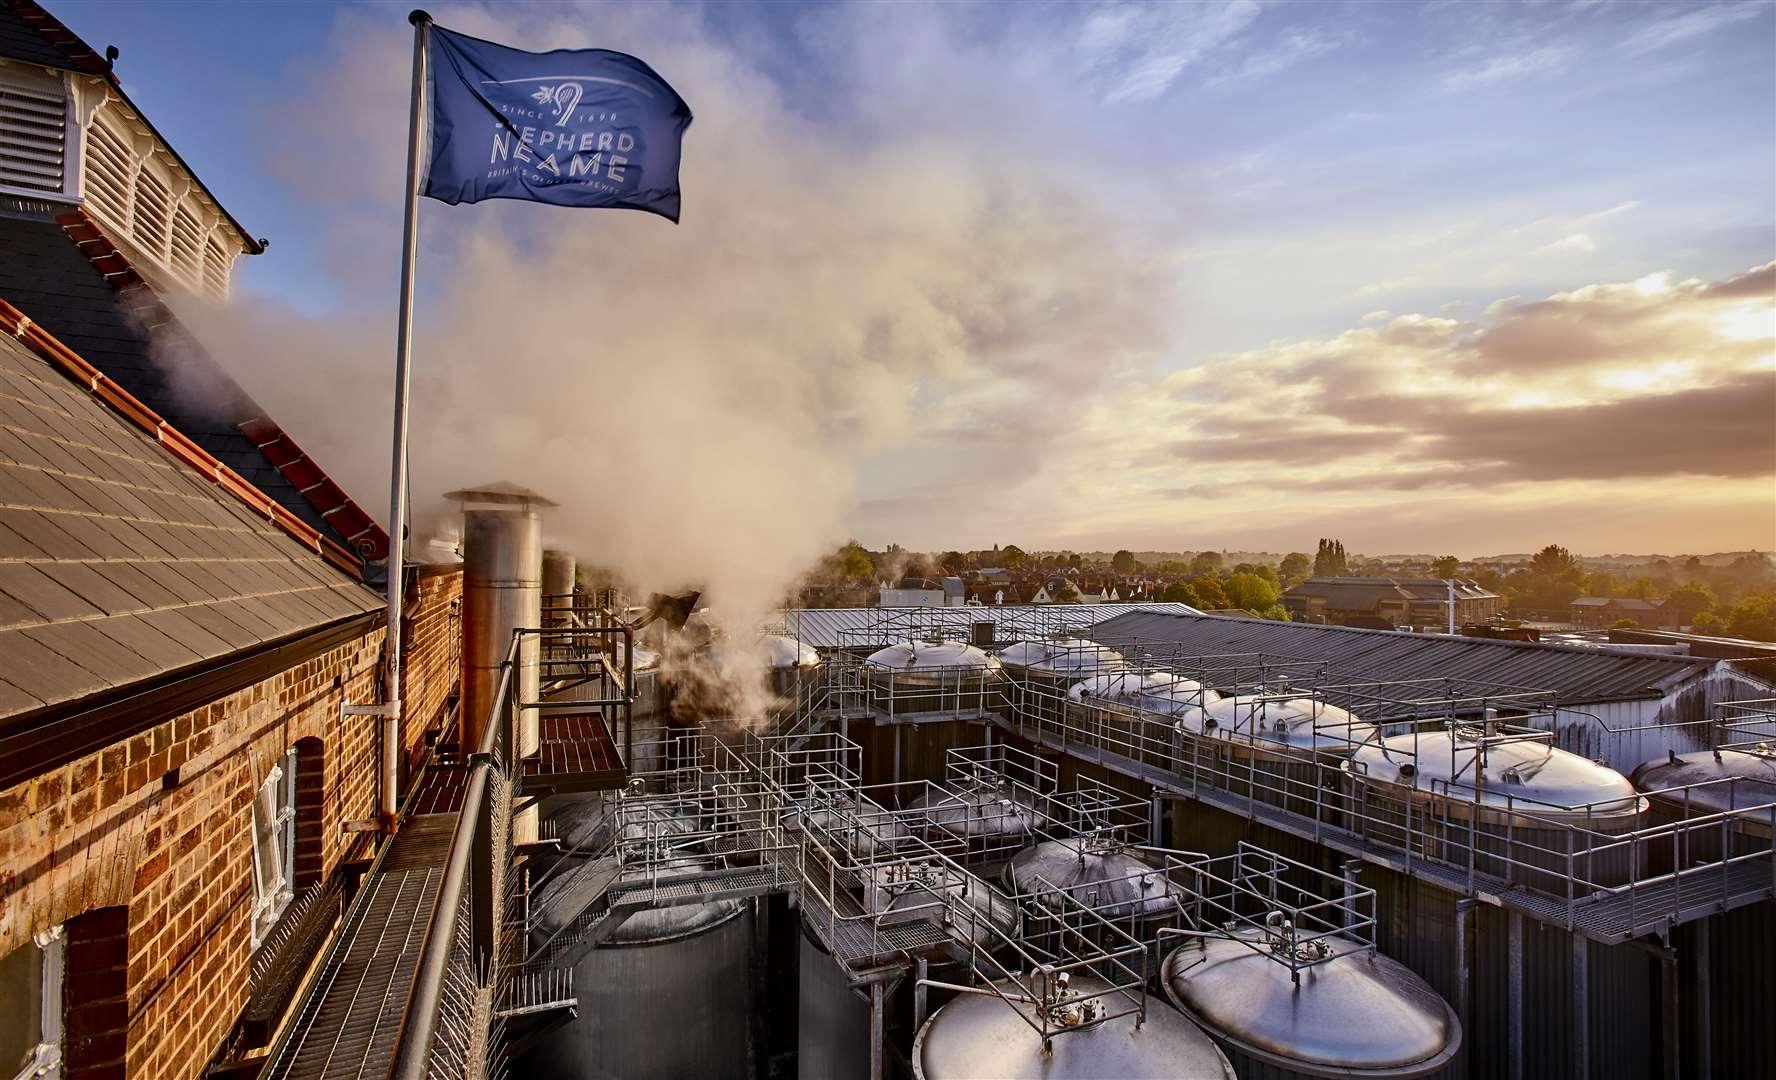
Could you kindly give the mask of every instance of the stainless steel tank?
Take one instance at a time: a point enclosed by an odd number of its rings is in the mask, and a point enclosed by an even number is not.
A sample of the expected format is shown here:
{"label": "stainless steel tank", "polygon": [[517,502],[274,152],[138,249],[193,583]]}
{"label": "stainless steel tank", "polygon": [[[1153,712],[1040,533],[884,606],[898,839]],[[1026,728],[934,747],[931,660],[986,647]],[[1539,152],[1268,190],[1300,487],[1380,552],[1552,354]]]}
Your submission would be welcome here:
{"label": "stainless steel tank", "polygon": [[[1121,996],[1091,998],[1109,990],[1109,984],[1080,973],[1071,979],[1071,996],[1045,1005],[974,993],[961,994],[933,1013],[915,1037],[911,1058],[916,1080],[1073,1080],[1235,1080],[1234,1068],[1209,1036],[1154,996],[1147,999],[1144,1023],[1134,1014],[1094,1022],[1090,1014],[1094,1000],[1101,1003],[1102,1015],[1124,1011],[1131,1003]],[[1045,1051],[1036,1029],[1038,1009],[1048,1011],[1051,1026],[1063,1027],[1051,1038],[1051,1050]],[[1024,992],[1009,984],[1001,989],[1008,995]]]}
{"label": "stainless steel tank", "polygon": [[806,829],[830,850],[848,852],[853,858],[869,861],[902,847],[911,841],[913,833],[894,813],[870,801],[843,794],[815,792],[783,811],[780,821],[784,828],[796,832]]}
{"label": "stainless steel tank", "polygon": [[1023,706],[1026,717],[1047,722],[1058,722],[1067,712],[1069,689],[1080,682],[1121,672],[1126,661],[1120,652],[1081,638],[1049,642],[1048,655],[1029,663],[1025,668],[1022,683],[1024,687]]}
{"label": "stainless steel tank", "polygon": [[1376,729],[1348,711],[1310,697],[1234,694],[1206,704],[1201,711],[1178,716],[1179,760],[1185,770],[1212,766],[1233,791],[1305,816],[1330,819],[1338,803],[1335,791],[1330,797],[1322,789],[1337,782],[1338,769],[1358,746],[1378,740]]}
{"label": "stainless steel tank", "polygon": [[[1725,749],[1676,754],[1643,763],[1629,777],[1635,788],[1648,796],[1650,825],[1664,825],[1776,803],[1776,745],[1760,744],[1740,749]],[[1771,850],[1772,813],[1768,808],[1739,816],[1720,827],[1701,826],[1689,829],[1665,842],[1655,840],[1648,845],[1649,871],[1658,873],[1722,859]]]}
{"label": "stainless steel tank", "polygon": [[800,933],[798,976],[797,1076],[802,1080],[866,1080],[869,1073],[870,1043],[870,1004],[853,990],[844,970],[803,924]]}
{"label": "stainless steel tank", "polygon": [[[523,1058],[515,1075],[553,1080],[628,1080],[639,1077],[709,1077],[724,1080],[750,1080],[754,1076],[752,1037],[754,1011],[759,1008],[750,976],[754,936],[746,901],[724,900],[709,903],[638,911],[575,966],[576,1018],[546,1034]],[[532,898],[533,945],[540,946],[577,915],[587,899],[585,879],[576,879],[564,865]],[[714,863],[701,856],[683,855],[673,860],[671,873],[680,874]],[[605,804],[591,804],[584,827],[610,829]],[[625,821],[626,834],[658,826],[678,830],[686,827],[657,822]]]}
{"label": "stainless steel tank", "polygon": [[1352,779],[1349,826],[1399,848],[1409,843],[1418,854],[1465,866],[1471,842],[1477,872],[1556,895],[1580,895],[1632,879],[1643,854],[1629,845],[1615,843],[1612,838],[1643,826],[1647,802],[1619,772],[1534,737],[1486,735],[1478,724],[1395,736],[1359,748],[1345,767]]}
{"label": "stainless steel tank", "polygon": [[1112,671],[1081,680],[1068,689],[1067,713],[1070,727],[1083,734],[1084,740],[1135,761],[1167,770],[1174,768],[1180,724],[1200,732],[1203,707],[1218,700],[1221,695],[1193,680],[1171,674]]}
{"label": "stainless steel tank", "polygon": [[1172,1002],[1222,1044],[1241,1080],[1283,1080],[1296,1077],[1368,1077],[1394,1080],[1431,1075],[1449,1066],[1460,1050],[1462,1031],[1454,1011],[1427,983],[1405,966],[1347,938],[1329,937],[1298,946],[1328,958],[1300,971],[1300,985],[1293,984],[1290,969],[1271,953],[1287,946],[1268,941],[1263,930],[1237,930],[1226,935],[1190,939],[1167,956],[1160,975]]}
{"label": "stainless steel tank", "polygon": [[1047,824],[1047,818],[1024,789],[1008,784],[979,783],[958,789],[933,785],[909,801],[901,818],[911,827],[922,830],[927,840],[937,844],[953,838],[968,841],[971,846],[1019,846],[1034,839],[1035,830]]}
{"label": "stainless steel tank", "polygon": [[976,712],[996,705],[1002,676],[1000,661],[975,646],[958,640],[908,641],[874,651],[863,663],[859,671],[872,707],[893,717],[934,712]]}
{"label": "stainless steel tank", "polygon": [[977,945],[992,951],[1008,944],[1018,934],[1023,922],[1017,903],[984,879],[937,860],[920,860],[889,864],[876,868],[866,886],[865,906],[884,926],[901,921],[922,920],[940,923],[958,943]]}
{"label": "stainless steel tank", "polygon": [[1023,897],[1047,890],[1061,890],[1082,905],[1112,919],[1163,919],[1178,916],[1187,893],[1168,878],[1165,872],[1134,856],[1126,846],[1094,837],[1086,836],[1040,842],[1018,853],[1006,866],[1004,879],[1013,892]]}

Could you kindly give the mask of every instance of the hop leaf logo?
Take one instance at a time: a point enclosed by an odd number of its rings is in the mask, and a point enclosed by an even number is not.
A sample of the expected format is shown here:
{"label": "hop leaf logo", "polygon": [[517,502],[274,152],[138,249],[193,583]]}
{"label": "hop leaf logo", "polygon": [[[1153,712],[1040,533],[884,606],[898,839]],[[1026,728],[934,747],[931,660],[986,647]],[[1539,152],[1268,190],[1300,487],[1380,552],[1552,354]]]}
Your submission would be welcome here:
{"label": "hop leaf logo", "polygon": [[531,95],[533,100],[542,105],[555,105],[555,88],[550,86],[542,86]]}

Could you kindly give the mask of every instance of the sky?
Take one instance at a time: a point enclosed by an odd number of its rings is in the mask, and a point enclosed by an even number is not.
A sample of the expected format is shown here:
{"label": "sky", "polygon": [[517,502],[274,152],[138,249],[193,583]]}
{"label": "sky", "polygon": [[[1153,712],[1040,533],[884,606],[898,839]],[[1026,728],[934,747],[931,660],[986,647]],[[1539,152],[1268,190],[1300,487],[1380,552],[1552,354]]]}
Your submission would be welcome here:
{"label": "sky", "polygon": [[[479,453],[464,388],[525,376],[526,349],[463,351],[482,320],[527,327],[525,280],[571,304],[573,324],[545,327],[562,348],[535,363],[558,386],[513,423],[571,401],[578,412],[536,420],[549,434],[501,441],[513,456],[599,459],[598,413],[697,416],[694,435],[631,431],[625,467],[708,512],[697,524],[782,544],[787,520],[813,550],[852,535],[870,546],[1301,550],[1330,535],[1358,551],[1493,554],[1558,542],[1583,553],[1776,549],[1776,4],[1237,3],[1161,5],[435,4],[438,23],[527,48],[603,46],[641,55],[691,102],[682,223],[529,205],[423,206],[418,397],[438,407],[415,409],[416,487],[471,484]],[[369,507],[382,505],[371,433],[387,431],[386,348],[392,329],[410,39],[405,5],[60,3],[48,7],[97,48],[116,43],[123,85],[235,216],[271,247],[242,267],[235,312],[215,328],[252,392]],[[641,508],[635,527],[586,522],[588,544],[639,552],[671,516]],[[570,468],[547,476],[562,501],[638,500]],[[715,472],[720,492],[669,477],[689,469]]]}

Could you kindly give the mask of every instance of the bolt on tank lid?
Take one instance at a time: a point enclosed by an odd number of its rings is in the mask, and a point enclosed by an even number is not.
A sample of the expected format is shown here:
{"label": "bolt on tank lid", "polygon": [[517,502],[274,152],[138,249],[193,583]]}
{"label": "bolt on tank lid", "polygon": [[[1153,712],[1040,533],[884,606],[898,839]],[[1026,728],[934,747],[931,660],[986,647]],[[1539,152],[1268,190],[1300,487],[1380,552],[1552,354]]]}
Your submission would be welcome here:
{"label": "bolt on tank lid", "polygon": [[[1023,988],[1010,981],[995,984],[1004,995],[963,993],[932,1014],[915,1039],[911,1061],[917,1080],[956,1080],[995,1077],[1019,1080],[1078,1080],[1113,1077],[1123,1080],[1168,1080],[1235,1080],[1236,1074],[1222,1052],[1204,1032],[1154,996],[1146,998],[1144,1023],[1135,1011],[1139,1003],[1132,991],[1119,991],[1094,976],[1075,972],[1064,991],[1048,995],[1047,1001],[1031,1001]],[[1045,1021],[1052,1034],[1047,1051],[1037,1030]]]}
{"label": "bolt on tank lid", "polygon": [[1299,986],[1292,978],[1290,966],[1271,953],[1275,944],[1262,929],[1247,928],[1189,941],[1169,954],[1162,967],[1162,981],[1173,1003],[1208,1029],[1247,1052],[1291,1069],[1321,1075],[1391,1077],[1419,1077],[1445,1065],[1459,1049],[1462,1029],[1451,1008],[1423,979],[1401,964],[1345,937],[1326,936],[1296,946],[1311,947],[1311,955],[1299,955],[1296,962],[1322,961],[1299,968]]}

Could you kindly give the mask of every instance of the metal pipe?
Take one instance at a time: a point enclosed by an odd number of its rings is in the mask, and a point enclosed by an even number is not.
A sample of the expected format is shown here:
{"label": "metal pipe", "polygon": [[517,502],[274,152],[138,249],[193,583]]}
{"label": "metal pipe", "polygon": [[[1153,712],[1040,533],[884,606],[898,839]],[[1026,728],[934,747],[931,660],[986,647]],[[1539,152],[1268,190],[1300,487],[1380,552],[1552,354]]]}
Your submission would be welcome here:
{"label": "metal pipe", "polygon": [[[1712,916],[1697,920],[1691,924],[1691,950],[1694,954],[1692,965],[1694,982],[1691,992],[1695,1000],[1693,1025],[1688,1025],[1695,1033],[1693,1059],[1696,1064],[1696,1075],[1703,1077],[1712,1076],[1712,1020],[1710,966],[1710,928]],[[1675,973],[1672,979],[1674,997],[1677,991]]]}
{"label": "metal pipe", "polygon": [[873,981],[870,985],[870,1043],[869,1074],[870,1080],[884,1080],[884,1008],[882,983]]}
{"label": "metal pipe", "polygon": [[1579,1080],[1588,1080],[1590,1074],[1589,1063],[1590,1035],[1589,1012],[1589,941],[1578,934],[1572,934],[1571,980],[1572,1034],[1573,1042],[1571,1050],[1571,1075]]}
{"label": "metal pipe", "polygon": [[381,729],[381,820],[386,831],[394,827],[399,810],[398,771],[402,691],[401,684],[402,636],[401,619],[404,595],[405,510],[407,498],[411,333],[417,242],[417,212],[424,126],[425,90],[425,64],[431,21],[427,13],[417,10],[408,17],[415,29],[410,101],[408,162],[406,179],[402,265],[398,315],[387,571],[387,587],[385,701]]}
{"label": "metal pipe", "polygon": [[913,1021],[913,1030],[916,1032],[922,1029],[926,1019],[928,1006],[928,990],[926,981],[928,977],[928,961],[921,957],[916,960],[916,979],[913,992],[914,996],[913,1003],[914,1014]]}
{"label": "metal pipe", "polygon": [[1507,917],[1508,935],[1508,1047],[1509,1051],[1508,1074],[1512,1080],[1525,1080],[1524,1044],[1524,1000],[1523,915],[1512,910]]}
{"label": "metal pipe", "polygon": [[[1476,902],[1473,898],[1464,898],[1456,901],[1455,942],[1456,1012],[1463,1031],[1472,1037],[1471,1004],[1471,954]],[[1464,1053],[1457,1064],[1459,1077],[1466,1078],[1468,1056]]]}

